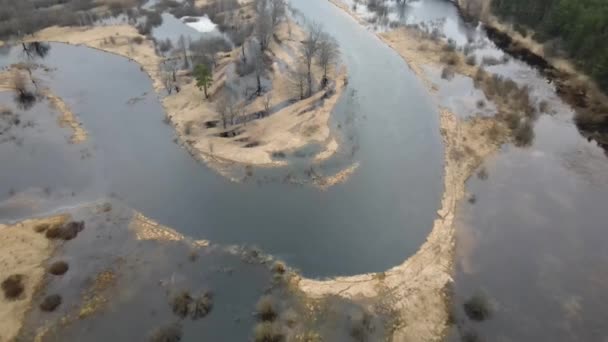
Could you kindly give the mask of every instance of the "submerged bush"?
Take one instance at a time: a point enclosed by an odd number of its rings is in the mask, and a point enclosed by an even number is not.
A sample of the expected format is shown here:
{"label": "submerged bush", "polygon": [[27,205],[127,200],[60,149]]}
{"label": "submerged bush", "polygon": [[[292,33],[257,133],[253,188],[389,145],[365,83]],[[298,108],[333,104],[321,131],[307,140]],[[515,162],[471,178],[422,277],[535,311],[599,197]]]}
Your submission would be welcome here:
{"label": "submerged bush", "polygon": [[195,299],[191,304],[190,315],[192,319],[198,319],[206,317],[211,311],[213,307],[213,298],[212,293],[208,292],[204,292],[204,293]]}
{"label": "submerged bush", "polygon": [[49,268],[49,273],[53,274],[54,275],[62,275],[66,273],[69,268],[68,264],[66,262],[62,261],[57,261],[52,264]]}
{"label": "submerged bush", "polygon": [[186,291],[181,291],[176,295],[172,297],[171,302],[171,307],[174,314],[184,319],[188,315],[190,308],[191,303],[192,305],[193,300],[189,293]]}
{"label": "submerged bush", "polygon": [[491,309],[490,304],[487,299],[485,295],[480,294],[476,294],[464,303],[463,306],[465,313],[470,319],[477,321],[482,321],[490,318],[491,314]]}
{"label": "submerged bush", "polygon": [[276,309],[276,305],[274,300],[271,296],[267,295],[261,298],[256,305],[256,313],[258,317],[261,321],[274,321],[278,315]]}
{"label": "submerged bush", "polygon": [[52,295],[46,296],[40,305],[40,309],[43,311],[49,312],[53,311],[62,303],[62,299],[60,295],[54,294]]}
{"label": "submerged bush", "polygon": [[19,297],[23,293],[24,289],[23,280],[24,276],[20,274],[13,274],[4,279],[1,285],[4,295],[6,299],[15,299]]}
{"label": "submerged bush", "polygon": [[149,339],[150,342],[179,342],[182,338],[182,329],[180,323],[172,323],[172,324],[165,326],[157,328],[151,335]]}
{"label": "submerged bush", "polygon": [[284,335],[281,328],[277,323],[267,322],[263,322],[256,325],[254,329],[254,342],[278,342],[283,341]]}

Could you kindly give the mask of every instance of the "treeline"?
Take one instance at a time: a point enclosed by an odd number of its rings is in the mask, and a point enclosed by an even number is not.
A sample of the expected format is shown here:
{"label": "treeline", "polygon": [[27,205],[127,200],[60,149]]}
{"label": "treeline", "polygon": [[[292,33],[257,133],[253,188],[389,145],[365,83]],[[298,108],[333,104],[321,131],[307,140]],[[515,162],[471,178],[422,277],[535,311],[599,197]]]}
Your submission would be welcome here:
{"label": "treeline", "polygon": [[[100,7],[100,2],[93,0],[0,0],[0,39],[7,39],[31,34],[39,30],[53,25],[64,26],[70,26],[89,25],[99,19],[100,12],[95,10]],[[116,1],[109,4],[108,9],[112,15],[117,15],[130,6],[128,2],[122,2]],[[138,0],[139,4],[144,0]]]}
{"label": "treeline", "polygon": [[593,78],[604,91],[608,93],[608,0],[492,0],[492,12],[501,19],[509,21],[515,24],[515,29],[524,35],[527,35],[527,28],[534,29],[534,40],[545,43],[546,53],[555,55],[561,52],[576,62],[579,67]]}

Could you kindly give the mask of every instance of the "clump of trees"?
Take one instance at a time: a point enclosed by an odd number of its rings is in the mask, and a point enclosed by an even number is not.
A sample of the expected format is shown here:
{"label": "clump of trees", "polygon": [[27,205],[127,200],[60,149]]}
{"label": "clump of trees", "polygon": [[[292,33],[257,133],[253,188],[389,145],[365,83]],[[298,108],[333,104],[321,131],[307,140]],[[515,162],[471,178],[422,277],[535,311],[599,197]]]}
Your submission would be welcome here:
{"label": "clump of trees", "polygon": [[518,31],[526,33],[525,26],[535,30],[534,39],[546,43],[548,47],[561,49],[570,57],[587,73],[593,77],[604,91],[608,92],[608,30],[608,2],[595,0],[492,0],[492,10],[497,16],[518,25]]}
{"label": "clump of trees", "polygon": [[330,68],[339,59],[339,53],[338,44],[335,39],[325,32],[320,24],[316,23],[311,23],[308,28],[308,33],[300,48],[300,52],[302,61],[302,65],[296,66],[292,72],[292,80],[301,98],[310,97],[314,91],[313,80],[313,66],[316,64],[323,72],[321,79],[321,88],[325,88],[329,84],[328,72]]}
{"label": "clump of trees", "polygon": [[[25,35],[32,34],[41,29],[55,25],[62,26],[74,26],[91,25],[99,19],[99,14],[103,15],[99,10],[99,2],[92,0],[0,0],[0,39],[5,40],[14,37],[20,37]],[[128,12],[126,3],[116,1],[111,4],[106,15],[117,15],[124,11]]]}

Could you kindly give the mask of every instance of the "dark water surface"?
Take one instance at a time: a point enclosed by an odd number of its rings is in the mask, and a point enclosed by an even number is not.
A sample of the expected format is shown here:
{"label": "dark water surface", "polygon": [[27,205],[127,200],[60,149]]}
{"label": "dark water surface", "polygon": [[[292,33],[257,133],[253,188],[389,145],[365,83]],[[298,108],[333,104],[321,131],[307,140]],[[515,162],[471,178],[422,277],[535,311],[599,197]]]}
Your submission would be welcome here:
{"label": "dark water surface", "polygon": [[[379,271],[399,263],[415,252],[430,231],[442,190],[442,148],[437,125],[437,113],[427,95],[401,58],[353,20],[323,0],[293,2],[308,17],[324,21],[325,29],[338,38],[344,52],[343,59],[349,71],[349,86],[335,113],[335,122],[346,116],[354,118],[352,133],[344,143],[359,146],[352,157],[349,153],[338,157],[362,164],[346,184],[336,186],[324,192],[311,187],[271,182],[231,183],[199,163],[173,142],[173,128],[163,123],[164,113],[147,77],[135,62],[87,48],[54,44],[44,64],[56,69],[45,82],[69,104],[90,134],[91,157],[79,165],[60,163],[42,174],[23,172],[24,168],[44,168],[32,158],[16,167],[3,168],[0,183],[0,198],[8,198],[10,190],[21,192],[33,186],[65,189],[75,194],[54,202],[58,206],[72,204],[86,191],[88,200],[110,195],[119,198],[138,211],[189,236],[207,239],[219,244],[253,244],[282,259],[311,277]],[[15,49],[0,61],[3,66],[20,59]],[[3,164],[12,162],[12,154],[0,146],[0,158]],[[2,220],[19,219],[22,213],[2,211]],[[59,145],[47,145],[57,155],[65,148]],[[254,169],[254,173],[263,175],[272,172]]]}

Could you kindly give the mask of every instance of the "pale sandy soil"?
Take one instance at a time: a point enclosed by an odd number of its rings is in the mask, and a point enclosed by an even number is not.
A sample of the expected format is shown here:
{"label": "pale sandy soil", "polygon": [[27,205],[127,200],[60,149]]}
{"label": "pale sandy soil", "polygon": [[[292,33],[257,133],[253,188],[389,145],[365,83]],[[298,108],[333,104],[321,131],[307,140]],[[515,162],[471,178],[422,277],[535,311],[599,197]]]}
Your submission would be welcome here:
{"label": "pale sandy soil", "polygon": [[0,224],[0,270],[1,282],[10,275],[17,274],[23,275],[24,293],[15,300],[8,300],[0,293],[0,341],[10,341],[15,338],[22,325],[26,312],[30,309],[33,296],[42,283],[45,272],[43,264],[50,257],[54,250],[54,244],[45,237],[44,233],[37,233],[34,229],[37,225],[46,224],[50,225],[61,224],[67,220],[67,216],[62,215],[41,219],[29,219],[13,225],[6,225]]}

